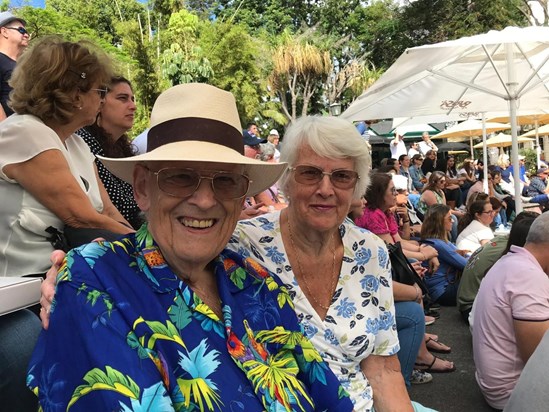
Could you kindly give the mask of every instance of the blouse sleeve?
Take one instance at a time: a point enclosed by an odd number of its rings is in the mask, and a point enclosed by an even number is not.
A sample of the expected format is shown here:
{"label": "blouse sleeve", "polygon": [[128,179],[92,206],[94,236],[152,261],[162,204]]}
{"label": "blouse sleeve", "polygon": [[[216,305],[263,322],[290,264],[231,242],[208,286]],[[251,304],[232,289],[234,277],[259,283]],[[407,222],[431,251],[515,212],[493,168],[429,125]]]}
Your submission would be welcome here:
{"label": "blouse sleeve", "polygon": [[[367,207],[363,214],[360,218],[356,219],[355,223],[360,227],[364,228],[377,235],[391,234],[394,229],[394,233],[396,233],[395,227],[391,228],[386,216],[380,209],[376,209],[372,210]],[[396,227],[396,220],[395,225]]]}
{"label": "blouse sleeve", "polygon": [[0,128],[0,154],[0,172],[3,179],[10,180],[4,175],[3,170],[6,165],[21,163],[31,159],[41,153],[48,150],[53,149],[61,150],[61,142],[54,131],[32,116],[15,114],[1,123]]}

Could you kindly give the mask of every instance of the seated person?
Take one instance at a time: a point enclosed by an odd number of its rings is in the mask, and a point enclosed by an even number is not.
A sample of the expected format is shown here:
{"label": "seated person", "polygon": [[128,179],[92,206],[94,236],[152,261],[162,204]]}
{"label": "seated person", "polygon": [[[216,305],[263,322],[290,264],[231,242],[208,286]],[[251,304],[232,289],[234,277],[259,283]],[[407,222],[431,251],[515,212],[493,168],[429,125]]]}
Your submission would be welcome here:
{"label": "seated person", "polygon": [[549,361],[549,331],[547,331],[526,364],[510,397],[504,409],[504,412],[544,411],[549,403],[549,391],[547,391],[548,382],[547,371],[547,365]]}
{"label": "seated person", "polygon": [[452,226],[451,211],[450,207],[446,205],[433,205],[428,210],[423,222],[421,233],[421,243],[432,246],[438,251],[438,258],[440,265],[436,271],[431,273],[427,273],[424,280],[429,290],[429,294],[434,302],[447,306],[455,306],[457,292],[460,276],[467,262],[463,252],[448,240]]}
{"label": "seated person", "polygon": [[353,407],[349,397],[300,328],[290,297],[280,279],[253,260],[225,248],[236,225],[245,196],[260,192],[274,183],[284,171],[286,164],[268,163],[245,157],[235,99],[232,94],[205,84],[185,84],[169,88],[158,97],[152,111],[147,153],[130,158],[101,158],[104,165],[118,177],[133,184],[138,205],[146,213],[147,222],[134,234],[122,237],[118,241],[92,243],[70,251],[60,272],[48,330],[41,334],[29,367],[27,385],[37,394],[43,409],[64,409],[87,411],[140,410],[168,411],[181,410],[225,410],[242,403],[250,411],[279,410],[311,411],[316,410],[351,411]]}
{"label": "seated person", "polygon": [[496,262],[481,283],[472,314],[474,319],[473,338],[473,352],[476,369],[476,379],[481,391],[489,405],[497,410],[504,408],[526,363],[549,328],[549,258],[547,251],[549,247],[549,214],[543,213],[533,222],[523,248],[513,245],[508,253]]}
{"label": "seated person", "polygon": [[522,211],[515,219],[511,228],[509,235],[503,235],[497,236],[473,253],[468,260],[462,275],[457,294],[457,306],[467,324],[470,312],[482,280],[490,268],[497,262],[499,258],[507,253],[512,245],[520,246],[524,246],[528,232],[533,221],[540,214],[530,211]]}
{"label": "seated person", "polygon": [[490,202],[485,200],[477,200],[467,207],[467,212],[460,220],[458,226],[458,236],[456,242],[457,248],[472,253],[492,239],[494,235],[490,227],[494,217],[494,213],[493,208]]}

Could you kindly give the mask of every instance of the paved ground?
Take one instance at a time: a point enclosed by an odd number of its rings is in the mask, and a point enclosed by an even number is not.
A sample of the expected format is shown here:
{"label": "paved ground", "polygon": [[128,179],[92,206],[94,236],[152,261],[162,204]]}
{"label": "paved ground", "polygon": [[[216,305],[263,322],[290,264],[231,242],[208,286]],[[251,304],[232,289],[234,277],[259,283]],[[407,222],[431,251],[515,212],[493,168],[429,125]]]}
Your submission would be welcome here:
{"label": "paved ground", "polygon": [[493,410],[485,401],[478,387],[474,376],[475,368],[473,360],[471,336],[457,309],[453,307],[443,307],[440,312],[442,316],[432,325],[427,327],[427,332],[437,334],[440,340],[452,348],[452,353],[447,355],[438,355],[453,361],[457,368],[456,372],[443,374],[433,374],[434,379],[430,383],[419,385],[412,385],[410,392],[411,399],[436,410],[442,412],[492,412]]}

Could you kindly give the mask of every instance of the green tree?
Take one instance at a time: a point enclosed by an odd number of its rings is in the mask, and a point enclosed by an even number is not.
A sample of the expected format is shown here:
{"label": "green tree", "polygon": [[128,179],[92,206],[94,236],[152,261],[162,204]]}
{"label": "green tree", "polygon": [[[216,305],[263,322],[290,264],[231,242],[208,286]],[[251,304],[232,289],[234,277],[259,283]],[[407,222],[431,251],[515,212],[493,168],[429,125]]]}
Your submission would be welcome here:
{"label": "green tree", "polygon": [[205,56],[210,63],[214,73],[210,80],[211,84],[233,93],[236,99],[238,109],[243,123],[256,118],[262,109],[263,97],[266,93],[266,86],[261,67],[262,63],[257,57],[262,49],[268,48],[259,38],[253,38],[248,32],[246,28],[240,25],[215,21],[211,22],[204,22],[200,29],[199,44]]}

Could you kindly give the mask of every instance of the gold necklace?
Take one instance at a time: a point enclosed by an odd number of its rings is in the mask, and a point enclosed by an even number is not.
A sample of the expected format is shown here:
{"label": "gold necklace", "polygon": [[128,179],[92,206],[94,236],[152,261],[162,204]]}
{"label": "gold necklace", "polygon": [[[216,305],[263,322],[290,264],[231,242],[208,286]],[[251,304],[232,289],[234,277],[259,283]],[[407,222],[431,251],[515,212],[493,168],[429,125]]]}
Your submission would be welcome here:
{"label": "gold necklace", "polygon": [[[323,309],[327,311],[329,310],[332,299],[333,294],[335,290],[336,284],[339,276],[335,276],[335,267],[336,249],[335,246],[332,250],[333,254],[331,274],[332,278],[333,278],[330,289],[330,305],[326,306],[319,302],[315,296],[312,292],[307,282],[305,273],[302,269],[301,265],[299,252],[295,245],[292,231],[288,216],[287,222],[290,240],[291,245],[295,253],[299,271],[301,275],[304,284],[309,294],[315,303]],[[330,239],[333,240],[333,233]]]}

